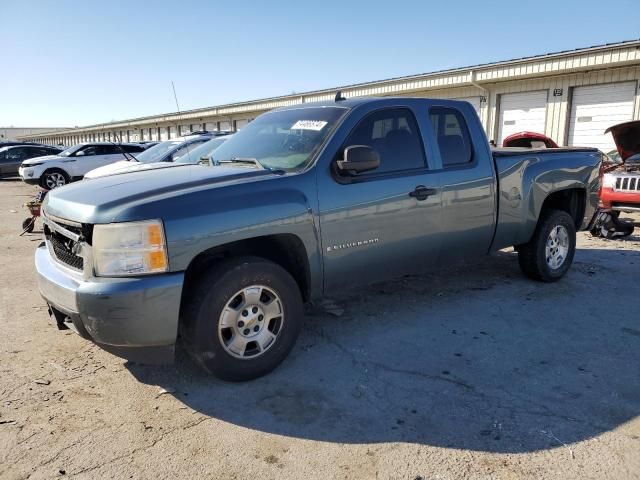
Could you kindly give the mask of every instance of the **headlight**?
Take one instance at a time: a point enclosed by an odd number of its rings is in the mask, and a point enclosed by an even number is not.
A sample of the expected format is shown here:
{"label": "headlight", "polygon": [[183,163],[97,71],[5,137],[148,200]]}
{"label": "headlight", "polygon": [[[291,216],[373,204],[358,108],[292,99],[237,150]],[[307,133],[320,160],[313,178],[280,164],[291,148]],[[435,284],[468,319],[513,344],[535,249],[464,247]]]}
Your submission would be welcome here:
{"label": "headlight", "polygon": [[41,165],[44,163],[42,162],[35,162],[37,163],[23,164],[20,166],[23,168],[27,168]]}
{"label": "headlight", "polygon": [[164,272],[168,270],[168,260],[163,225],[161,220],[150,220],[146,221],[95,225],[93,231],[93,253],[95,274],[99,276],[128,276],[143,275]]}
{"label": "headlight", "polygon": [[602,183],[603,188],[614,188],[615,186],[616,181],[616,177],[610,174],[604,174],[603,179],[603,185]]}

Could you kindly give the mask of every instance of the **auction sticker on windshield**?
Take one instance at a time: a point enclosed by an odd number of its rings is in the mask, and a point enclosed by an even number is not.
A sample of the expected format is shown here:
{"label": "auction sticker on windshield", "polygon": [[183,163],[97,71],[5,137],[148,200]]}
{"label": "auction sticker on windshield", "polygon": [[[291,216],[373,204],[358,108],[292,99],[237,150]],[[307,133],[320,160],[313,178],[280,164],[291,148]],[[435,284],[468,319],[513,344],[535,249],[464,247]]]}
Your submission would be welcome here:
{"label": "auction sticker on windshield", "polygon": [[323,129],[328,122],[326,121],[302,120],[298,120],[291,128],[291,130],[308,130],[319,131]]}

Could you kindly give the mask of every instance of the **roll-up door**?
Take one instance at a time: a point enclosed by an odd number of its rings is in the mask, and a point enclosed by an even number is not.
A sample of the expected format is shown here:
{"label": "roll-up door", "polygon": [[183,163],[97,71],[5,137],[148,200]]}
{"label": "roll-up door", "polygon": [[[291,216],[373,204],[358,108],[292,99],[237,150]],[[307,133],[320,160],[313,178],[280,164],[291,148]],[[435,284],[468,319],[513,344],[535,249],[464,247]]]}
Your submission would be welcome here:
{"label": "roll-up door", "polygon": [[610,134],[604,135],[604,131],[609,127],[633,119],[633,108],[636,85],[635,81],[602,85],[575,87],[572,94],[567,143],[571,146],[580,146],[595,147],[607,152],[615,149],[615,145]]}
{"label": "roll-up door", "polygon": [[527,131],[545,134],[545,126],[547,99],[548,92],[545,90],[530,92],[504,94],[500,95],[499,110],[498,139],[497,145],[501,145],[504,139],[510,135],[518,132]]}

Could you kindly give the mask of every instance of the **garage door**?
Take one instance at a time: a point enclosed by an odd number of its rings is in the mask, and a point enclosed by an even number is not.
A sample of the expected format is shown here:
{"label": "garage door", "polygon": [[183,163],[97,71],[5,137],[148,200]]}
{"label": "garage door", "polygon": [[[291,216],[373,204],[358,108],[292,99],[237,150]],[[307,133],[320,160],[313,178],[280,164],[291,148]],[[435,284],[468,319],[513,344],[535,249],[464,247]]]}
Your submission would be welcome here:
{"label": "garage door", "polygon": [[169,139],[169,135],[168,132],[167,127],[160,127],[159,132],[159,140],[161,141],[165,141]]}
{"label": "garage door", "polygon": [[512,134],[523,131],[529,131],[539,133],[545,133],[545,123],[547,99],[548,91],[541,91],[507,94],[500,95],[500,107],[497,144],[501,146],[503,139]]}
{"label": "garage door", "polygon": [[567,143],[571,146],[585,146],[598,148],[605,152],[615,149],[615,145],[610,134],[604,135],[604,131],[610,126],[633,119],[633,106],[636,87],[635,82],[626,82],[613,84],[581,87],[575,87],[573,91]]}
{"label": "garage door", "polygon": [[456,98],[455,100],[465,101],[469,102],[473,106],[479,116],[480,112],[480,97],[464,97],[462,98]]}
{"label": "garage door", "polygon": [[223,131],[227,131],[231,130],[231,123],[227,121],[224,121],[220,122],[220,130]]}
{"label": "garage door", "polygon": [[210,131],[216,131],[217,129],[217,123],[213,122],[207,122],[205,125],[205,130]]}

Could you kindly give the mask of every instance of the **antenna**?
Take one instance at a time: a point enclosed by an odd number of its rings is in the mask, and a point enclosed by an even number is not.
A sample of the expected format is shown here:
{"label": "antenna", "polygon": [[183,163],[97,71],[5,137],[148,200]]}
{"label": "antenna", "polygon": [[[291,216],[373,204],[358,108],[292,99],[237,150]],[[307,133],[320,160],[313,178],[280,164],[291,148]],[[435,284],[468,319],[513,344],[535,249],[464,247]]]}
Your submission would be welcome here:
{"label": "antenna", "polygon": [[343,96],[341,91],[339,90],[338,90],[335,96],[335,97],[334,101],[337,102],[346,100],[346,97]]}
{"label": "antenna", "polygon": [[173,91],[175,102],[176,102],[177,112],[180,113],[180,108],[179,106],[177,97],[174,83],[172,80],[171,83]]}
{"label": "antenna", "polygon": [[[174,83],[172,79],[171,83],[176,104],[177,109],[177,113],[180,114],[180,109],[178,101]],[[189,163],[191,163],[190,150],[192,149],[188,146],[186,146],[186,154],[189,160]],[[179,130],[180,128],[181,127],[177,126]]]}

